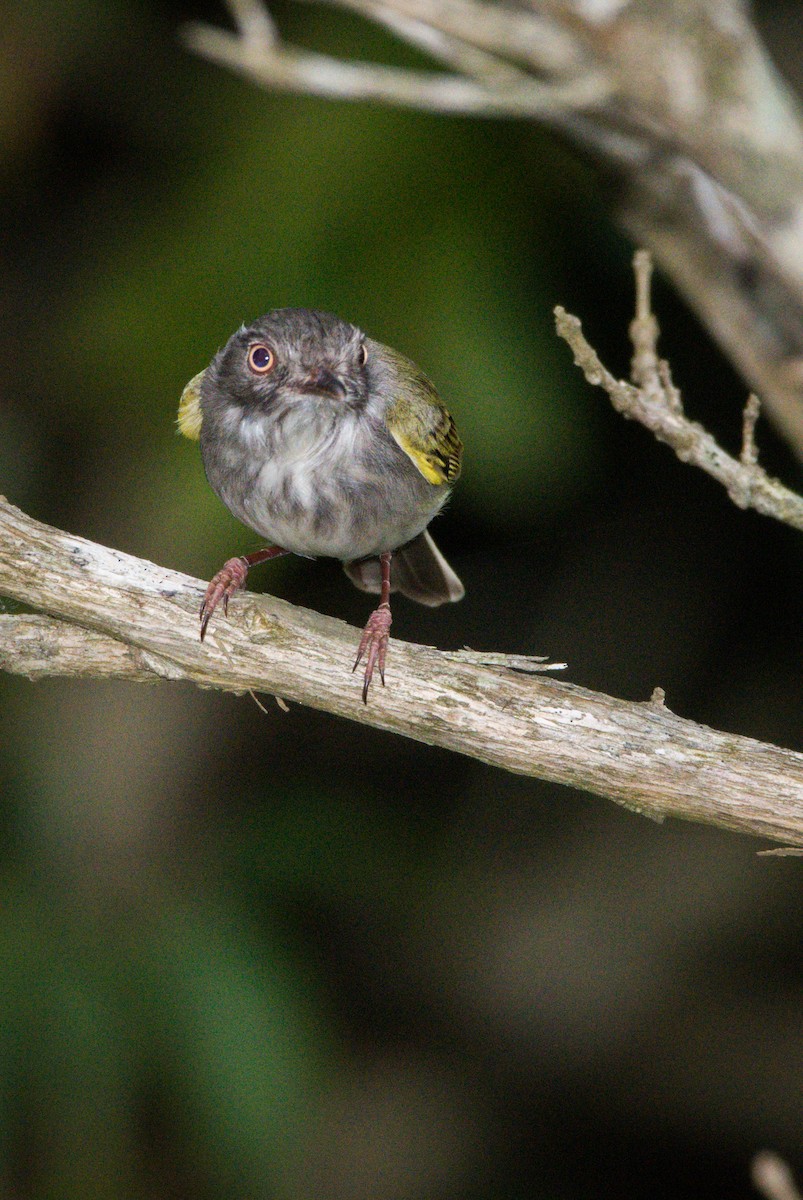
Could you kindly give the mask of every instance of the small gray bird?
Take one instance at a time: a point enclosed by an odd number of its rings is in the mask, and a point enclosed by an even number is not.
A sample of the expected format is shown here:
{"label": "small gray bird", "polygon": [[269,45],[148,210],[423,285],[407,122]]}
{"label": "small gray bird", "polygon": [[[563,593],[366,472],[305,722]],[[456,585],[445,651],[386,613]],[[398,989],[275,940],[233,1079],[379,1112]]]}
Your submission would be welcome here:
{"label": "small gray bird", "polygon": [[249,567],[285,553],[338,558],[357,588],[380,595],[380,602],[365,626],[353,670],[366,658],[362,695],[366,702],[375,665],[383,683],[391,618],[390,593],[396,590],[429,607],[462,598],[464,588],[433,542],[426,527],[443,506],[461,471],[462,445],[452,419],[430,381],[407,357],[365,336],[358,328],[331,314],[304,309],[276,309],[233,335],[207,368],[190,381],[182,394],[178,418],[180,432],[200,442],[204,468],[211,487],[233,514],[271,543],[253,554],[230,559],[210,582],[201,609],[201,640],[220,600],[227,612],[229,598],[244,585]]}

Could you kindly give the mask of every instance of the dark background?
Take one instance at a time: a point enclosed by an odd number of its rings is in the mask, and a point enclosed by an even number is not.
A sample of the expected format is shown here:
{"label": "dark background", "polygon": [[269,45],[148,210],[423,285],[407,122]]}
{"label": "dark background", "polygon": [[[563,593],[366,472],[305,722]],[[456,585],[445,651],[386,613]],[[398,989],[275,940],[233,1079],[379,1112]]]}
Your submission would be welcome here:
{"label": "dark background", "polygon": [[[0,1193],[11,1196],[428,1200],[751,1195],[748,1160],[765,1145],[801,1161],[801,860],[757,858],[760,842],[691,825],[656,825],[603,801],[515,776],[313,712],[180,686],[25,680],[0,678]],[[185,19],[226,20],[216,3],[37,2],[7,7],[0,36],[0,492],[39,519],[202,578],[259,541],[227,514],[204,482],[197,447],[174,434],[179,392],[240,323],[283,303],[332,309],[413,357],[438,383],[466,442],[465,474],[436,536],[468,587],[464,603],[431,612],[401,600],[394,608],[394,635],[431,644],[546,654],[570,662],[570,681],[642,701],[660,684],[672,710],[700,722],[800,749],[801,537],[731,503],[722,489],[620,418],[580,380],[551,326],[556,302],[576,313],[609,366],[627,373],[632,249],[609,222],[609,197],[588,165],[529,124],[440,117],[263,93],[186,53],[176,34]],[[735,449],[747,390],[660,279],[655,290],[663,344],[691,413]],[[281,3],[273,10],[286,37],[331,53],[426,65],[369,25],[331,9]],[[369,606],[333,562],[278,561],[255,571],[250,584],[363,625]],[[764,33],[787,68],[800,41],[800,6],[766,5]],[[799,488],[802,472],[765,422],[757,433],[765,465]]]}

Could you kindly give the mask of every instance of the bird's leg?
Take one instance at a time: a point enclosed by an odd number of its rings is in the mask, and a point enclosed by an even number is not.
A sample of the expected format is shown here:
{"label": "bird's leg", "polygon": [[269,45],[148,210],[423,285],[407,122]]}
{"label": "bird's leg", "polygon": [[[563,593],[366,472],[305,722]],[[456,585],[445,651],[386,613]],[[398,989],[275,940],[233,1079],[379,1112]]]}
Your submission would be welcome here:
{"label": "bird's leg", "polygon": [[363,702],[367,704],[368,689],[371,682],[375,665],[378,665],[382,685],[385,686],[385,662],[392,619],[390,605],[390,582],[391,552],[385,552],[380,555],[381,577],[381,587],[380,604],[368,619],[358,649],[353,671],[355,671],[363,657],[367,653],[362,694]]}
{"label": "bird's leg", "polygon": [[289,552],[279,547],[271,546],[248,555],[229,559],[213,578],[209,584],[200,611],[200,639],[204,640],[209,621],[222,598],[225,615],[228,611],[228,602],[235,592],[244,586],[248,571],[253,566]]}

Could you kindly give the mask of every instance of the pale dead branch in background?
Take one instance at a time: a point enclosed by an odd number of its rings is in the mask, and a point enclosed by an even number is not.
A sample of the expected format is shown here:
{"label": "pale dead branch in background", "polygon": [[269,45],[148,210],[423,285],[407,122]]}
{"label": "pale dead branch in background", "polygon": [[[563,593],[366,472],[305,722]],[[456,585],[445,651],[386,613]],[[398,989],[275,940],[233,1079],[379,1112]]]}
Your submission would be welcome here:
{"label": "pale dead branch in background", "polygon": [[381,24],[449,68],[445,73],[427,73],[336,59],[283,44],[261,0],[228,0],[237,32],[196,24],[185,29],[185,40],[195,51],[265,87],[354,100],[373,100],[443,112],[532,118],[557,131],[594,157],[620,184],[619,218],[637,242],[649,249],[762,400],[769,417],[803,458],[803,127],[799,107],[772,64],[741,0],[534,0],[517,7],[466,0],[338,0],[339,4]]}

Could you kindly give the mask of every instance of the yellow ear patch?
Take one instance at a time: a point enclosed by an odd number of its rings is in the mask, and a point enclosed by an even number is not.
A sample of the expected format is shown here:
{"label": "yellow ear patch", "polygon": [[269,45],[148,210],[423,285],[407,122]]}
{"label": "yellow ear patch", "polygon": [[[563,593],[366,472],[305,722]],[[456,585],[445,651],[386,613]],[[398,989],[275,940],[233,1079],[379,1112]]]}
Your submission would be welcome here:
{"label": "yellow ear patch", "polygon": [[202,422],[202,415],[200,405],[200,388],[206,370],[199,373],[190,380],[183,390],[178,409],[177,423],[180,433],[192,440],[199,440]]}

